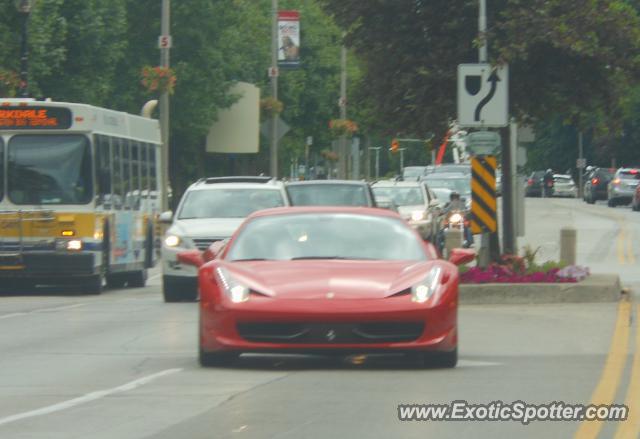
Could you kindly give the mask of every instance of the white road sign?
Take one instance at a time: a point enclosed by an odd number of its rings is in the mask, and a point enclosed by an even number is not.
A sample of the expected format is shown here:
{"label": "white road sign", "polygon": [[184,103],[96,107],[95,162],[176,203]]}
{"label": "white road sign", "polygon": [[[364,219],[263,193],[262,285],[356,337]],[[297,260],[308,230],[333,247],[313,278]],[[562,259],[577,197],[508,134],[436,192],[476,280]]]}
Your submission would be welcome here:
{"label": "white road sign", "polygon": [[458,69],[458,125],[465,127],[502,127],[508,125],[508,66],[504,65],[494,69],[490,64],[459,64]]}

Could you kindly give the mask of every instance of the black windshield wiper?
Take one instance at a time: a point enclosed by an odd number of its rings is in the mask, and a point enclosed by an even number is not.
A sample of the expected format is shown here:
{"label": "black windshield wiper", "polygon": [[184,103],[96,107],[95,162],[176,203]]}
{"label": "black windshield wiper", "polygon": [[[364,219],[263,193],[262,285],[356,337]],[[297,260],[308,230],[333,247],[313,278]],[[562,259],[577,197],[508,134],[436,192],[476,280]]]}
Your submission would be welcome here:
{"label": "black windshield wiper", "polygon": [[243,259],[236,259],[232,260],[232,262],[247,261],[265,261],[270,259],[260,258],[245,258]]}

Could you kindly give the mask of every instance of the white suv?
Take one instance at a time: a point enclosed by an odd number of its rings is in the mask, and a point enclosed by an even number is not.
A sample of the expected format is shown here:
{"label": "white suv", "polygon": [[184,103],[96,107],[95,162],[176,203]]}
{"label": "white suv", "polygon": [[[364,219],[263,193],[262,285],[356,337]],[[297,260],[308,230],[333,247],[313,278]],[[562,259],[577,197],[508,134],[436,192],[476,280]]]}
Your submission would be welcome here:
{"label": "white suv", "polygon": [[161,214],[160,221],[171,224],[165,235],[162,245],[163,294],[165,302],[192,301],[197,299],[197,271],[195,267],[182,264],[177,260],[177,254],[186,249],[206,250],[213,242],[229,238],[248,215],[255,211],[267,208],[286,206],[290,204],[282,183],[268,177],[220,177],[202,179],[191,185],[184,194],[174,216],[170,211]]}

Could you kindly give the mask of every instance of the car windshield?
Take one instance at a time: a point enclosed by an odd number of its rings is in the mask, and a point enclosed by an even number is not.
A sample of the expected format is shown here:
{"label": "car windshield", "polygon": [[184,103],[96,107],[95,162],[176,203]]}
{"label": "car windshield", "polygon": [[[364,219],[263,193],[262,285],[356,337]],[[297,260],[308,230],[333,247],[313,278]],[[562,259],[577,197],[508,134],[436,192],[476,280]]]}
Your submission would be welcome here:
{"label": "car windshield", "polygon": [[8,144],[8,192],[10,200],[19,205],[34,204],[39,205],[88,204],[93,198],[93,188],[92,165],[89,140],[83,135],[18,135],[11,138]]}
{"label": "car windshield", "polygon": [[427,179],[427,183],[430,189],[447,189],[458,192],[462,195],[470,194],[471,190],[471,184],[469,178],[442,178],[432,177]]}
{"label": "car windshield", "polygon": [[255,211],[263,209],[284,206],[284,201],[280,190],[259,189],[211,188],[213,189],[195,190],[188,192],[178,215],[178,219],[217,218],[244,218]]}
{"label": "car windshield", "polygon": [[276,260],[313,259],[425,260],[427,257],[416,234],[400,219],[380,216],[343,213],[303,213],[258,217],[253,219],[243,228],[231,245],[227,258],[232,261],[258,259]]}
{"label": "car windshield", "polygon": [[370,206],[366,193],[366,186],[355,184],[300,184],[287,186],[287,191],[293,206]]}
{"label": "car windshield", "polygon": [[376,197],[380,196],[392,199],[396,206],[412,206],[425,204],[423,193],[418,186],[414,187],[400,186],[381,186],[379,187],[374,187],[373,190]]}
{"label": "car windshield", "polygon": [[431,188],[430,186],[431,191],[435,194],[436,198],[440,200],[449,200],[452,190],[444,188]]}

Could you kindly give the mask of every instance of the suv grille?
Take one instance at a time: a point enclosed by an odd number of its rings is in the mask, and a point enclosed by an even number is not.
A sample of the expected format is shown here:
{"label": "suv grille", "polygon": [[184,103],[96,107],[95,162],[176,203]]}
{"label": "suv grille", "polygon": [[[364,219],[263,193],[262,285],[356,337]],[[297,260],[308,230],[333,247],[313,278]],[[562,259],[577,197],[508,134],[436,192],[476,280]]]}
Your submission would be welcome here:
{"label": "suv grille", "polygon": [[211,244],[215,242],[220,241],[225,238],[193,238],[193,241],[195,245],[199,250],[203,251],[207,249]]}

